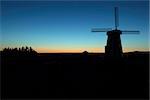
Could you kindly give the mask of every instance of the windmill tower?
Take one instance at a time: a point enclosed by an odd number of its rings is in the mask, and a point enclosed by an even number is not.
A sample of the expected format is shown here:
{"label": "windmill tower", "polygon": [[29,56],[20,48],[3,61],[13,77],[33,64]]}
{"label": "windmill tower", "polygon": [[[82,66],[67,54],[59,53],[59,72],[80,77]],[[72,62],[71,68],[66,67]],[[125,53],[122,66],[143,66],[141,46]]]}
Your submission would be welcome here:
{"label": "windmill tower", "polygon": [[105,47],[105,53],[106,57],[112,58],[116,59],[114,58],[121,58],[122,56],[123,51],[122,48],[121,40],[120,35],[123,34],[129,34],[127,33],[134,34],[139,34],[139,31],[123,30],[118,30],[119,22],[118,8],[116,6],[114,10],[115,10],[114,17],[115,15],[115,29],[109,28],[94,28],[93,27],[92,32],[107,32],[107,37],[108,35],[107,42],[107,43]]}

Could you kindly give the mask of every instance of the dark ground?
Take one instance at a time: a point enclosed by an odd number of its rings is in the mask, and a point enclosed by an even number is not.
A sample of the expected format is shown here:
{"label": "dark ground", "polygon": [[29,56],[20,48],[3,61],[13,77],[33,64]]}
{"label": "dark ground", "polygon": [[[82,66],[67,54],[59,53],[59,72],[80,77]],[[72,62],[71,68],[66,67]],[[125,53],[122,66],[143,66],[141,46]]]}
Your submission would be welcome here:
{"label": "dark ground", "polygon": [[93,53],[85,54],[81,53],[77,54],[40,54],[32,56],[7,56],[1,53],[1,57],[2,85],[2,98],[121,98],[148,99],[149,95],[149,53],[136,52],[132,53],[128,53],[124,54],[123,60],[108,60],[104,59],[104,54]]}

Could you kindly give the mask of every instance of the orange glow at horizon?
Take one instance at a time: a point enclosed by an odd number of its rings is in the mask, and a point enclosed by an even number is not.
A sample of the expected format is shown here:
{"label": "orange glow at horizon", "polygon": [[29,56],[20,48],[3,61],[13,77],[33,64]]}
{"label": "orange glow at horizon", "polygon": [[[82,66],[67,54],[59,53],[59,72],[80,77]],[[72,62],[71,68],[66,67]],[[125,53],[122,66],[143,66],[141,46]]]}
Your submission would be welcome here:
{"label": "orange glow at horizon", "polygon": [[127,52],[140,51],[150,51],[150,48],[144,49],[146,48],[123,48],[123,52]]}
{"label": "orange glow at horizon", "polygon": [[42,48],[36,48],[36,51],[40,53],[81,53],[85,51],[90,52],[104,52],[104,49],[102,48],[86,48],[72,49],[56,49]]}
{"label": "orange glow at horizon", "polygon": [[[70,49],[66,48],[68,49],[58,49],[44,48],[36,48],[35,50],[39,53],[81,53],[85,51],[90,52],[91,52],[95,53],[93,52],[98,53],[104,53],[105,52],[104,48],[84,48],[72,49],[68,48]],[[138,48],[123,48],[123,52],[127,52],[140,51],[150,51],[150,49]]]}

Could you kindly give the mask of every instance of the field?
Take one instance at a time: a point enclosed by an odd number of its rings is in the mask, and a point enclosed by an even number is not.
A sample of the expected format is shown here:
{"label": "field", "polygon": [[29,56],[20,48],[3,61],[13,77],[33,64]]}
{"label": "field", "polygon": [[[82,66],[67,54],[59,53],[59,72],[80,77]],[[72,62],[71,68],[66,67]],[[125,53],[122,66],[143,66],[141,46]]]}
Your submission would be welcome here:
{"label": "field", "polygon": [[122,59],[106,59],[102,53],[39,53],[33,56],[8,56],[1,54],[2,84],[2,98],[61,98],[121,98],[148,99],[149,95],[149,52],[131,52],[124,54]]}

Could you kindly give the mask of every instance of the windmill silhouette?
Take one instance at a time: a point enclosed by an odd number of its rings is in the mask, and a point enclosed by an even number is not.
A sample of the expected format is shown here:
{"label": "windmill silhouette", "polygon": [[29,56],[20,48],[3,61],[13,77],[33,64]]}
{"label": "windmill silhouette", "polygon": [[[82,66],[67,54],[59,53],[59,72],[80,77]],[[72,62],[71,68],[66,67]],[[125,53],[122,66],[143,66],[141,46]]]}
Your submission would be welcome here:
{"label": "windmill silhouette", "polygon": [[115,29],[109,28],[94,28],[93,27],[92,32],[107,32],[107,37],[108,35],[107,42],[107,43],[105,47],[105,53],[106,57],[113,58],[121,58],[122,56],[123,51],[122,48],[121,40],[120,35],[123,34],[129,34],[127,33],[133,34],[137,34],[141,33],[139,31],[125,30],[118,30],[119,22],[118,8],[116,7],[114,8],[115,22]]}

